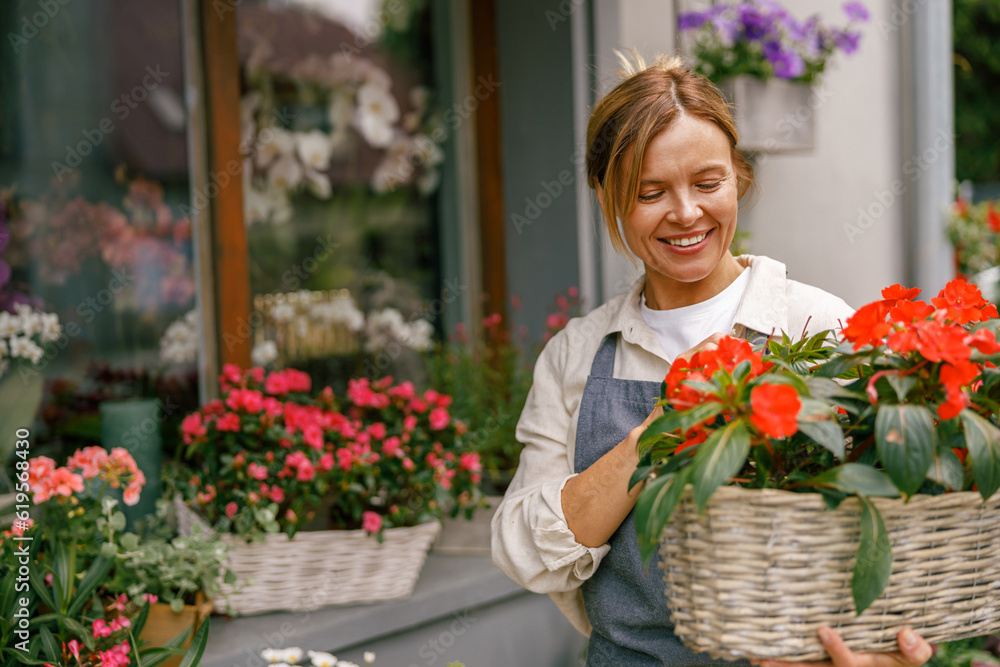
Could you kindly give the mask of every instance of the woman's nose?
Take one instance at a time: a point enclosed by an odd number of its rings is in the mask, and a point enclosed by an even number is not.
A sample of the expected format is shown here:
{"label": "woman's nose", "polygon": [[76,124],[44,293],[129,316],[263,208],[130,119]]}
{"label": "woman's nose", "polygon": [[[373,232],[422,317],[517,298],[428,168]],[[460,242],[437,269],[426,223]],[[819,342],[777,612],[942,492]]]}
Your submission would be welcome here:
{"label": "woman's nose", "polygon": [[693,197],[682,195],[678,195],[670,199],[669,206],[666,216],[667,221],[675,224],[688,225],[695,223],[701,216],[702,212],[699,206]]}

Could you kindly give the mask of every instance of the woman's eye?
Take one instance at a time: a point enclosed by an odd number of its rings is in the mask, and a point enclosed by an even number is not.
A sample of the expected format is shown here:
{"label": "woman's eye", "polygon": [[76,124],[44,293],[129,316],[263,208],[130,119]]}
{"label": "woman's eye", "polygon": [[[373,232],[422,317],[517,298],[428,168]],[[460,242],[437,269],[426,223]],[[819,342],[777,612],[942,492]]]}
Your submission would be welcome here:
{"label": "woman's eye", "polygon": [[640,194],[638,197],[639,201],[648,202],[656,200],[660,196],[661,192],[657,191],[657,192],[648,193],[644,194]]}
{"label": "woman's eye", "polygon": [[703,191],[709,192],[714,190],[720,186],[722,182],[716,182],[714,183],[702,184],[698,184],[697,187]]}

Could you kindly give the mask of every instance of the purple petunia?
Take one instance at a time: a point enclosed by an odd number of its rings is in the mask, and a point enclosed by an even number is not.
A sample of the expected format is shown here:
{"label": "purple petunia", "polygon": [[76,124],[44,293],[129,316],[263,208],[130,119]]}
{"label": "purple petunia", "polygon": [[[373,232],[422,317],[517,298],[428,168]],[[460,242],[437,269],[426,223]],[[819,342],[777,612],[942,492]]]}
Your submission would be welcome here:
{"label": "purple petunia", "polygon": [[860,38],[860,33],[852,32],[846,31],[833,31],[833,37],[834,43],[848,55],[852,54],[857,51]]}
{"label": "purple petunia", "polygon": [[681,30],[687,30],[699,28],[707,22],[711,16],[711,12],[703,12],[694,11],[681,14],[678,18],[678,28]]}
{"label": "purple petunia", "polygon": [[866,22],[869,18],[869,12],[861,2],[853,1],[845,3],[844,9],[850,21],[855,22]]}
{"label": "purple petunia", "polygon": [[790,50],[783,49],[780,43],[775,41],[769,41],[764,43],[763,50],[765,57],[772,66],[775,76],[779,78],[788,79],[793,79],[802,75],[805,71],[805,63],[798,53]]}

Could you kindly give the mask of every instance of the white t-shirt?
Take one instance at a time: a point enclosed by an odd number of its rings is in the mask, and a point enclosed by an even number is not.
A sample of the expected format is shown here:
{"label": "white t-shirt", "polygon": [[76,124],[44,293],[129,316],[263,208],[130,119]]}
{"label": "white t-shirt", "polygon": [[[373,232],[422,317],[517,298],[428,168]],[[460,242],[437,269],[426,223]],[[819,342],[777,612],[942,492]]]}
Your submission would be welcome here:
{"label": "white t-shirt", "polygon": [[647,306],[644,290],[641,296],[640,310],[643,320],[656,334],[667,358],[672,361],[679,355],[691,349],[714,333],[728,334],[733,326],[734,319],[750,278],[750,271],[745,269],[727,288],[707,301],[687,306],[666,310],[653,310]]}

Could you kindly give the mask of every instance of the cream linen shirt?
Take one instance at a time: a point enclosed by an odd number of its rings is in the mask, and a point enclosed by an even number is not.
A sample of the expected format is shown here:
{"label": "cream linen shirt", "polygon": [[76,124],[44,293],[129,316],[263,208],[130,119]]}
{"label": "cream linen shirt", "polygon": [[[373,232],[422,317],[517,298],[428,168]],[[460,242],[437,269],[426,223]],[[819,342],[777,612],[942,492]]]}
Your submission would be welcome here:
{"label": "cream linen shirt", "polygon": [[[516,474],[491,523],[493,562],[516,583],[533,592],[549,594],[578,631],[589,636],[590,628],[580,591],[581,584],[592,576],[611,547],[607,544],[592,549],[577,542],[566,523],[560,499],[563,486],[574,474],[573,466],[579,408],[591,365],[601,342],[608,333],[619,332],[614,369],[615,378],[661,382],[670,367],[655,333],[645,324],[640,312],[640,294],[646,280],[641,276],[626,295],[619,296],[583,317],[571,320],[566,328],[548,342],[535,364],[533,383],[516,429],[517,440],[524,444]],[[748,329],[770,335],[784,332],[797,339],[806,331],[814,333],[829,329],[839,329],[854,311],[842,300],[822,290],[786,278],[786,265],[766,257],[745,255],[736,260],[751,271],[748,285],[738,308],[730,335],[742,338]]]}

